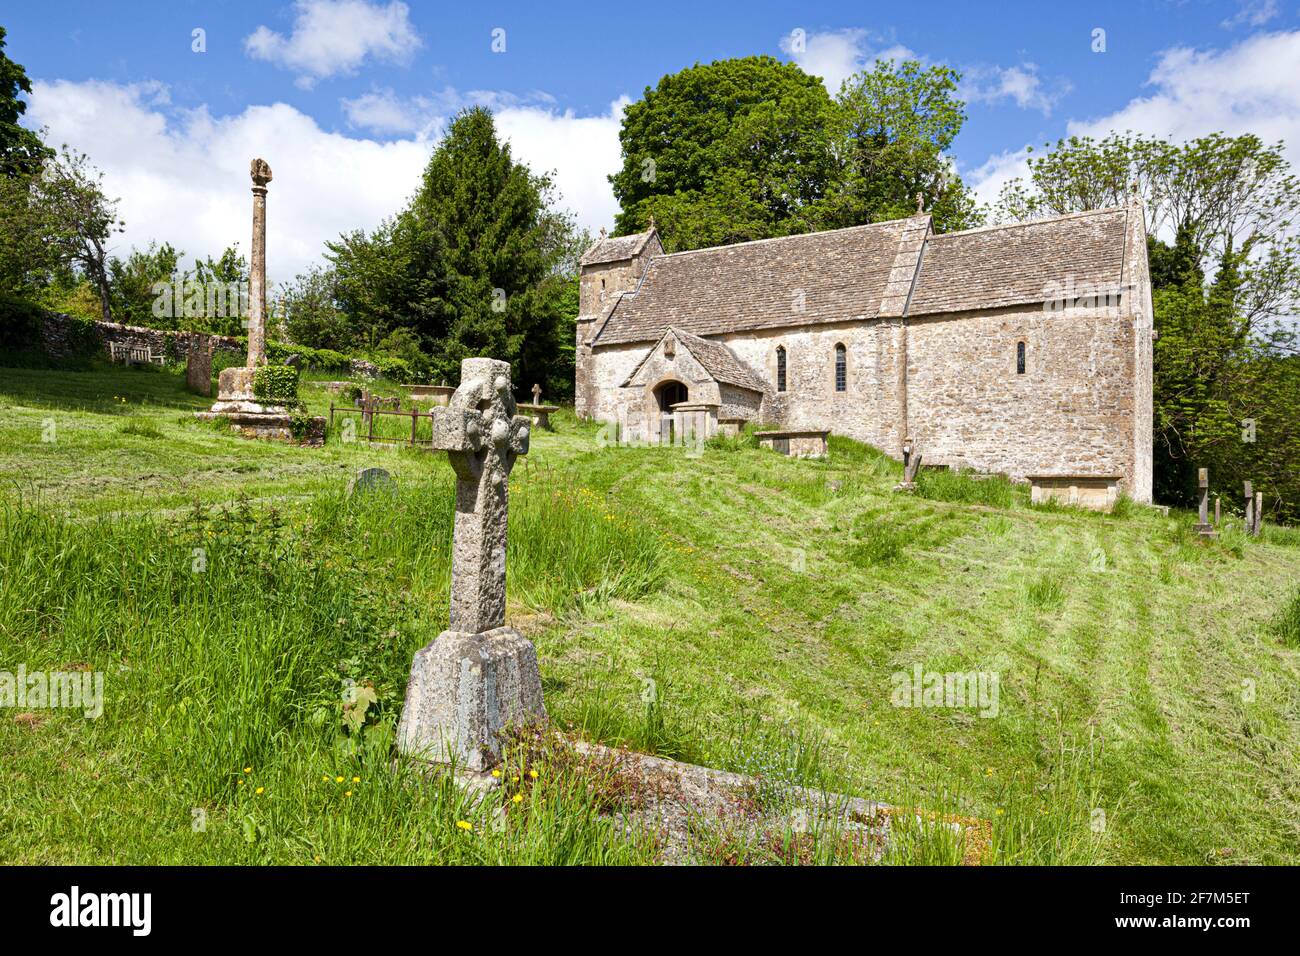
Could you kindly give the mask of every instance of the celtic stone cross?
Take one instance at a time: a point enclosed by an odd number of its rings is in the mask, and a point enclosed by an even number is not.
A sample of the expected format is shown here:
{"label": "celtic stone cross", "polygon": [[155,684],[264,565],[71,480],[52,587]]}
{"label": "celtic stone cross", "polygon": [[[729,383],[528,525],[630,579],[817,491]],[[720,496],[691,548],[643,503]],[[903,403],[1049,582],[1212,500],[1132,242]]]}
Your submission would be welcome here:
{"label": "celtic stone cross", "polygon": [[447,452],[457,476],[450,617],[450,629],[474,634],[505,625],[505,566],[508,500],[508,477],[517,456],[528,452],[529,419],[516,414],[516,404],[510,393],[509,363],[483,358],[464,360],[461,383],[445,407],[433,409],[433,448]]}
{"label": "celtic stone cross", "polygon": [[456,475],[456,491],[449,629],[415,655],[399,729],[399,749],[426,760],[455,763],[465,770],[484,771],[500,758],[502,731],[511,726],[546,719],[535,649],[529,640],[505,625],[508,476],[518,455],[528,453],[529,419],[518,414],[511,394],[508,363],[485,358],[471,358],[462,362],[462,380],[446,407],[432,410],[432,448],[447,452]]}

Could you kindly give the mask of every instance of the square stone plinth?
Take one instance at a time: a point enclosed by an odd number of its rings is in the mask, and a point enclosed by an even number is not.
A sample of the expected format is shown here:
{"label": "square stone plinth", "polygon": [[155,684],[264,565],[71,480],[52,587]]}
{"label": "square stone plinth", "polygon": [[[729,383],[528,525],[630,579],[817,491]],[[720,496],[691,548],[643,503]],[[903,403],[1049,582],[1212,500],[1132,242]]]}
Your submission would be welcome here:
{"label": "square stone plinth", "polygon": [[398,734],[399,750],[430,762],[452,763],[471,771],[482,771],[500,761],[502,732],[508,728],[546,720],[535,647],[512,627],[501,627],[480,634],[446,630],[414,656]]}

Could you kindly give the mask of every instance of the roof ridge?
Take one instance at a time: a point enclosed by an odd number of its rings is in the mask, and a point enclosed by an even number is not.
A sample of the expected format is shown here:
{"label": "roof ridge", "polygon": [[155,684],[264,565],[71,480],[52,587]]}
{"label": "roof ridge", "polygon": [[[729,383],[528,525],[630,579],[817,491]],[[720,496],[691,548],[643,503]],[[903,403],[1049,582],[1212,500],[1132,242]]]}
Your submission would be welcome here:
{"label": "roof ridge", "polygon": [[1103,214],[1109,214],[1127,211],[1127,204],[1080,211],[1018,222],[988,225],[947,233],[933,233],[928,237],[927,241],[970,235],[979,233],[1020,228]]}
{"label": "roof ridge", "polygon": [[770,243],[859,230],[871,229],[890,224],[905,223],[912,219],[919,218],[913,216],[845,227],[779,236],[715,246],[710,246],[689,250],[683,250],[654,257],[655,259],[681,257],[703,253],[715,252]]}

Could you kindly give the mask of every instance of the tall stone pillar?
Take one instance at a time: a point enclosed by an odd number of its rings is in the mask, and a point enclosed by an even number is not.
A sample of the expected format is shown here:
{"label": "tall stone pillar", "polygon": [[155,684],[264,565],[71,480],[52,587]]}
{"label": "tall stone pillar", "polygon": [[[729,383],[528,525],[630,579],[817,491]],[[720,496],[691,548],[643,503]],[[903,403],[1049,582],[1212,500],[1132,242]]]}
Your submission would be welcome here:
{"label": "tall stone pillar", "polygon": [[265,363],[266,272],[265,263],[265,241],[267,185],[272,179],[271,167],[265,161],[259,158],[252,161],[250,171],[252,180],[253,208],[250,278],[250,292],[247,367],[254,368]]}

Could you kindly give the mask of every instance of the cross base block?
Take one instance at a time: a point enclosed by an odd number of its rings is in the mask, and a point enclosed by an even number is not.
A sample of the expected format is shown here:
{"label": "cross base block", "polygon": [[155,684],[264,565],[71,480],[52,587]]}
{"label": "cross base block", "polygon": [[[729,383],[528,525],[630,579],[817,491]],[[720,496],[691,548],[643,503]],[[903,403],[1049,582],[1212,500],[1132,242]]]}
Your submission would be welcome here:
{"label": "cross base block", "polygon": [[479,634],[447,630],[414,656],[398,733],[398,750],[430,762],[453,763],[466,770],[479,771],[493,767],[501,758],[501,733],[510,727],[547,721],[536,654],[533,644],[511,627],[499,627]]}

